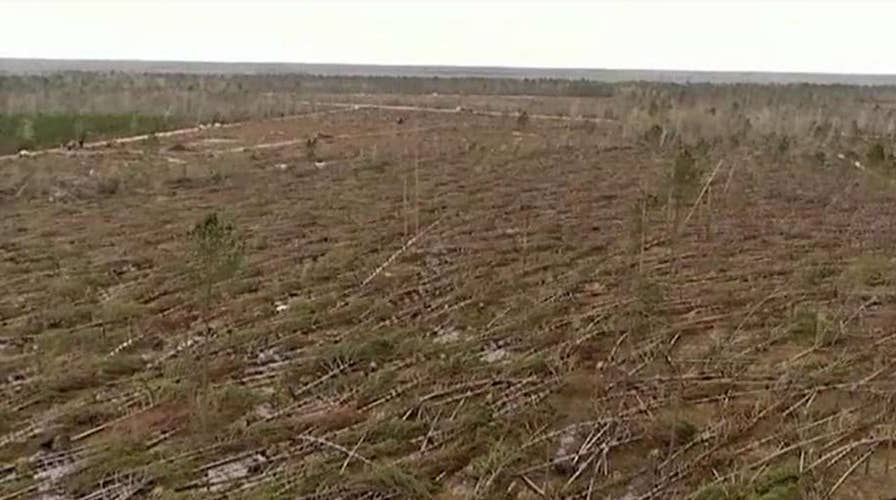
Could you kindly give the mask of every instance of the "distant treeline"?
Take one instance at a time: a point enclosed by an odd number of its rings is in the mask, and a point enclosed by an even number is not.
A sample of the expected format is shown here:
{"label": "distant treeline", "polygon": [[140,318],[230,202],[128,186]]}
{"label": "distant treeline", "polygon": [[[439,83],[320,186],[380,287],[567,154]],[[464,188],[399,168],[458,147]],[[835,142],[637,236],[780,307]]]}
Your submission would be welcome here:
{"label": "distant treeline", "polygon": [[608,97],[613,95],[614,84],[586,80],[466,77],[450,78],[430,77],[376,76],[337,76],[290,74],[244,75],[148,74],[116,72],[98,73],[73,71],[46,75],[0,75],[0,92],[66,91],[99,92],[127,90],[156,90],[170,89],[224,93],[258,91],[304,93],[342,93],[420,94],[431,93],[566,96],[585,97]]}
{"label": "distant treeline", "polygon": [[37,101],[52,101],[51,92],[68,99],[106,94],[136,92],[181,92],[197,94],[238,96],[242,94],[265,93],[298,95],[329,94],[452,94],[560,96],[579,97],[610,97],[633,90],[639,94],[661,93],[674,96],[680,101],[703,100],[710,96],[733,101],[749,96],[760,96],[772,106],[776,101],[803,102],[844,98],[871,101],[891,98],[896,92],[896,86],[863,86],[836,84],[769,84],[735,83],[731,84],[634,82],[612,83],[581,79],[461,77],[377,76],[342,76],[299,74],[215,74],[100,72],[68,71],[43,75],[0,74],[0,112],[9,112],[11,102],[22,96],[30,96]]}
{"label": "distant treeline", "polygon": [[733,84],[738,83],[769,84],[797,84],[802,83],[858,85],[896,85],[896,74],[852,74],[722,71],[699,71],[589,68],[554,68],[418,65],[378,65],[319,63],[233,62],[199,62],[147,60],[88,60],[20,59],[0,57],[0,74],[51,74],[68,71],[96,72],[126,72],[136,74],[254,75],[319,75],[361,77],[372,76],[438,78],[483,78],[584,80],[609,83],[644,82]]}
{"label": "distant treeline", "polygon": [[581,80],[548,79],[407,77],[395,76],[336,76],[289,74],[252,75],[238,74],[193,74],[66,71],[58,73],[24,75],[0,74],[0,155],[23,149],[52,146],[85,137],[89,139],[160,131],[189,123],[236,120],[292,114],[302,110],[302,100],[325,94],[402,94],[407,95],[452,94],[528,95],[594,97],[609,97],[613,95],[613,84]]}
{"label": "distant treeline", "polygon": [[[329,96],[342,94],[345,101],[413,102],[452,108],[478,98],[478,106],[501,112],[514,112],[523,107],[532,112],[573,114],[618,119],[630,137],[661,128],[664,138],[674,137],[686,143],[704,139],[742,141],[746,138],[765,141],[770,137],[800,137],[830,144],[844,137],[881,136],[896,138],[896,86],[866,86],[837,84],[675,83],[643,82],[603,82],[583,79],[414,76],[366,76],[287,73],[271,74],[218,74],[66,71],[42,74],[0,74],[0,150],[50,145],[76,138],[83,132],[90,138],[159,130],[189,124],[283,116],[309,111],[314,102],[326,102]],[[538,96],[538,99],[510,100],[471,97],[478,96]]]}

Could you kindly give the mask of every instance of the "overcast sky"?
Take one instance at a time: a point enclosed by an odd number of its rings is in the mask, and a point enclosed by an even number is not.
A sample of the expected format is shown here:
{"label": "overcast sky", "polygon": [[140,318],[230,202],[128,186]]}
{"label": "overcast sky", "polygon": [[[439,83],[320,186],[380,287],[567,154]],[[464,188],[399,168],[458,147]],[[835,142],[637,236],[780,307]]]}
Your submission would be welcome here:
{"label": "overcast sky", "polygon": [[608,1],[551,2],[471,1],[213,1],[84,1],[0,0],[0,57],[293,62],[655,69],[778,71],[857,73],[896,73],[896,2],[826,1]]}

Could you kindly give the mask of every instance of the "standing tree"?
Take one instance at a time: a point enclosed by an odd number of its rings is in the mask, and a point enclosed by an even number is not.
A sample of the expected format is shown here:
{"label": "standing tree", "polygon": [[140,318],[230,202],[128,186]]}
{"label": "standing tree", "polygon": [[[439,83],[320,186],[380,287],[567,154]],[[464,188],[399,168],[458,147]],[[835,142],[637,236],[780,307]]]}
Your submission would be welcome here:
{"label": "standing tree", "polygon": [[689,150],[684,149],[677,156],[669,173],[669,195],[673,216],[673,230],[676,235],[680,228],[681,218],[683,211],[686,206],[697,193],[700,187],[701,171]]}
{"label": "standing tree", "polygon": [[[681,236],[682,222],[685,207],[697,196],[700,186],[700,181],[702,174],[697,162],[688,149],[684,149],[677,156],[668,175],[669,191],[669,200],[672,212],[672,230],[671,249],[673,254],[677,252],[678,244]],[[676,257],[674,271],[678,273],[679,261]]]}
{"label": "standing tree", "polygon": [[192,258],[194,275],[202,291],[202,303],[204,327],[206,337],[203,350],[204,366],[202,373],[201,389],[207,388],[209,381],[208,367],[209,363],[209,340],[212,330],[210,324],[214,285],[227,280],[236,274],[242,262],[244,243],[237,233],[232,223],[222,220],[217,213],[210,213],[188,233],[193,243]]}
{"label": "standing tree", "polygon": [[521,110],[517,117],[516,124],[518,129],[522,130],[528,125],[529,121],[529,113],[525,110]]}
{"label": "standing tree", "polygon": [[207,216],[191,230],[190,237],[193,242],[193,259],[195,276],[202,288],[203,298],[203,311],[206,334],[210,333],[209,317],[213,299],[213,289],[215,284],[227,280],[236,274],[242,262],[244,244],[237,233],[232,223],[221,219],[217,213],[212,213]]}

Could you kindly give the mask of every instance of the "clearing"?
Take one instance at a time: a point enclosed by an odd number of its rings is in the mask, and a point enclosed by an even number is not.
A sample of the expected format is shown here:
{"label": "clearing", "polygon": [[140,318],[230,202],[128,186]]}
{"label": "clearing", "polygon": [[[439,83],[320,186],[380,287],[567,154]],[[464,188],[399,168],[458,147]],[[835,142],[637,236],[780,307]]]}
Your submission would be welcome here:
{"label": "clearing", "polygon": [[[797,155],[779,156],[738,148],[680,153],[626,137],[617,122],[508,114],[316,105],[296,116],[0,161],[0,392],[0,498],[415,498],[822,498],[867,498],[896,489],[893,414],[894,353],[896,198],[888,182],[844,159],[825,163]],[[209,315],[192,269],[190,230],[212,212],[230,220],[244,244],[242,265],[235,276],[217,283]]]}

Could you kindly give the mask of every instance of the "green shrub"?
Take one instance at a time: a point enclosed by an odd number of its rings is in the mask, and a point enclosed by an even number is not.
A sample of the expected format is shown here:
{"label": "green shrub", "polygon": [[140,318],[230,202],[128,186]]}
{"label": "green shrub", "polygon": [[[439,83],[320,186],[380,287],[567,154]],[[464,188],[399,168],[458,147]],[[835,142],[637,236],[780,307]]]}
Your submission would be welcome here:
{"label": "green shrub", "polygon": [[751,494],[747,498],[747,500],[799,500],[801,497],[799,487],[799,474],[797,471],[787,467],[774,469],[765,475],[758,483]]}
{"label": "green shrub", "polygon": [[104,303],[101,312],[101,318],[106,323],[116,323],[132,319],[142,315],[146,307],[139,303],[131,301],[117,301],[113,300]]}
{"label": "green shrub", "polygon": [[674,423],[673,430],[673,434],[675,439],[675,443],[679,445],[683,445],[691,442],[698,434],[698,428],[688,420],[680,419]]}
{"label": "green shrub", "polygon": [[796,470],[790,467],[779,467],[767,473],[752,486],[740,485],[725,486],[721,485],[707,485],[700,489],[693,498],[696,500],[798,500],[802,498],[799,485],[800,476]]}
{"label": "green shrub", "polygon": [[806,307],[801,307],[795,310],[790,327],[790,333],[795,337],[799,339],[809,340],[820,346],[830,345],[836,342],[840,335],[840,331],[837,324],[822,312],[812,308]]}
{"label": "green shrub", "polygon": [[697,195],[700,187],[700,181],[702,173],[694,157],[688,149],[683,149],[677,156],[672,166],[669,179],[672,199],[676,213],[676,217],[680,216],[680,212],[689,201]]}
{"label": "green shrub", "polygon": [[694,498],[694,500],[729,500],[731,497],[723,487],[718,485],[709,485],[700,489]]}
{"label": "green shrub", "polygon": [[652,146],[659,146],[663,133],[663,128],[658,124],[654,124],[645,132],[643,138],[646,143]]}
{"label": "green shrub", "polygon": [[106,379],[115,379],[120,377],[132,375],[140,371],[144,366],[144,362],[140,356],[134,355],[117,355],[103,360],[99,365],[99,373]]}
{"label": "green shrub", "polygon": [[90,305],[76,305],[69,302],[65,302],[57,306],[46,311],[43,324],[47,328],[69,328],[84,323],[91,322],[93,313]]}
{"label": "green shrub", "polygon": [[863,287],[885,286],[892,283],[896,268],[890,259],[884,256],[876,255],[865,255],[857,258],[853,261],[845,272],[843,278],[847,286],[856,287]]}
{"label": "green shrub", "polygon": [[396,495],[402,498],[431,498],[436,489],[434,485],[428,480],[403,469],[398,465],[376,466],[368,472],[357,475],[348,483],[373,492]]}
{"label": "green shrub", "polygon": [[781,156],[786,155],[790,151],[792,144],[792,139],[786,135],[782,135],[777,139],[776,150],[777,154]]}
{"label": "green shrub", "polygon": [[886,160],[887,156],[886,152],[882,144],[878,142],[875,142],[868,147],[866,154],[866,158],[869,164],[878,164],[883,162]]}

